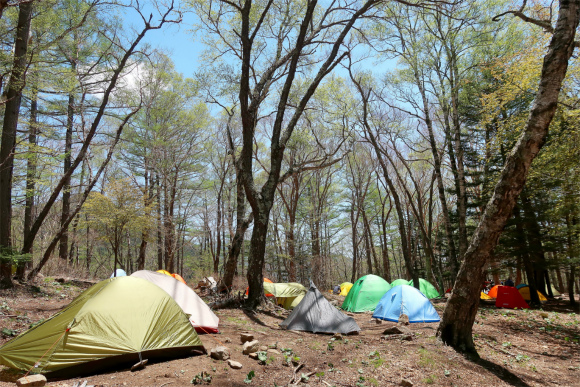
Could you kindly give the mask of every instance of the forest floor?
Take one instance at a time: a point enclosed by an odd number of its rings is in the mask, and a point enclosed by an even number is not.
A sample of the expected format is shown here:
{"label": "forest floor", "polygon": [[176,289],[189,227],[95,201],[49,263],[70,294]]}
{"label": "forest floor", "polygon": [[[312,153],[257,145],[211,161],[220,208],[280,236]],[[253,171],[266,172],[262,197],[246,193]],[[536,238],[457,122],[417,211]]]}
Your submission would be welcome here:
{"label": "forest floor", "polygon": [[[211,376],[211,386],[287,386],[291,380],[298,380],[300,387],[350,386],[354,387],[397,386],[405,379],[418,386],[580,386],[580,316],[567,306],[567,300],[551,300],[539,310],[513,310],[499,309],[491,305],[481,305],[474,328],[474,337],[480,360],[470,361],[435,338],[437,324],[409,324],[413,334],[413,341],[383,340],[382,331],[397,324],[388,322],[376,323],[370,313],[352,314],[362,330],[360,334],[334,339],[332,335],[327,335],[281,330],[278,325],[287,315],[286,311],[276,309],[254,313],[241,309],[223,309],[215,311],[220,319],[220,335],[201,335],[201,339],[207,351],[223,343],[230,349],[232,359],[242,364],[244,368],[237,370],[231,369],[226,362],[218,361],[204,355],[150,364],[140,371],[118,370],[76,379],[49,381],[48,386],[72,386],[78,381],[97,386],[140,386],[163,387],[191,386],[196,376]],[[46,277],[38,286],[19,286],[13,290],[0,292],[0,316],[1,344],[63,308],[88,285],[56,282]],[[242,354],[240,332],[251,332],[260,343],[270,349],[264,364]],[[15,380],[22,376],[21,372],[4,368],[0,370],[0,386],[14,386]],[[441,314],[444,307],[444,300],[434,302],[437,311]],[[341,301],[343,297],[326,294],[327,298]],[[298,372],[292,362],[303,365]]]}

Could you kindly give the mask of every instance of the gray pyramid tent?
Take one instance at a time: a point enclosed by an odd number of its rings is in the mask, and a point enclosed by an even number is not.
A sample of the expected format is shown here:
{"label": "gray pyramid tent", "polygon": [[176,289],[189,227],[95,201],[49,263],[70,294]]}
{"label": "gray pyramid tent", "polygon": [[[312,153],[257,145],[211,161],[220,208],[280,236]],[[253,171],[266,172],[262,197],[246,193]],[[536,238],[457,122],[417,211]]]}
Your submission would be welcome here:
{"label": "gray pyramid tent", "polygon": [[360,331],[359,327],[356,323],[353,318],[347,316],[329,303],[311,281],[309,290],[301,301],[294,309],[287,319],[280,323],[281,327],[289,330],[308,331],[315,333],[341,333],[345,334]]}

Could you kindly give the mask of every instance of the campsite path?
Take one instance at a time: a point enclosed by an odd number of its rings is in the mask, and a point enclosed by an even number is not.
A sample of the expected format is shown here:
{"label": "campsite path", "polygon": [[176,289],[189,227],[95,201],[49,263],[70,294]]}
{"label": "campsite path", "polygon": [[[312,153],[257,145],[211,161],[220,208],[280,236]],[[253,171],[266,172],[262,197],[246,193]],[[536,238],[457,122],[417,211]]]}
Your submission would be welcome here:
{"label": "campsite path", "polygon": [[[207,373],[212,377],[211,386],[287,386],[294,375],[293,361],[304,365],[296,374],[298,380],[303,375],[311,375],[299,386],[339,386],[366,387],[399,385],[402,379],[408,379],[418,386],[580,386],[580,316],[570,312],[563,301],[550,301],[542,311],[505,310],[482,304],[474,328],[476,345],[482,360],[476,362],[469,361],[450,348],[441,344],[435,337],[436,324],[411,324],[410,328],[414,333],[414,341],[382,340],[382,331],[395,323],[376,323],[369,314],[352,314],[363,331],[358,335],[347,336],[340,340],[333,340],[332,336],[280,330],[278,325],[288,313],[282,310],[260,313],[253,313],[239,309],[218,310],[221,333],[213,336],[201,335],[203,343],[207,350],[223,342],[230,350],[232,359],[243,364],[243,369],[233,370],[224,362],[211,359],[207,356],[199,356],[148,365],[145,369],[135,372],[120,370],[73,380],[53,381],[48,386],[70,387],[78,380],[97,386],[140,386],[163,387],[191,386],[196,375]],[[1,343],[6,342],[11,334],[16,334],[42,318],[46,318],[69,303],[82,289],[66,285],[47,282],[37,290],[23,289],[10,292],[0,292],[0,328],[3,332]],[[261,344],[276,350],[268,353],[264,365],[243,355],[240,334],[245,331],[252,332]],[[13,386],[19,374],[4,368],[0,373],[0,386]],[[440,314],[444,306],[443,302],[435,302],[436,308]],[[251,370],[255,375],[249,383],[244,382]],[[324,295],[339,300],[344,297]]]}

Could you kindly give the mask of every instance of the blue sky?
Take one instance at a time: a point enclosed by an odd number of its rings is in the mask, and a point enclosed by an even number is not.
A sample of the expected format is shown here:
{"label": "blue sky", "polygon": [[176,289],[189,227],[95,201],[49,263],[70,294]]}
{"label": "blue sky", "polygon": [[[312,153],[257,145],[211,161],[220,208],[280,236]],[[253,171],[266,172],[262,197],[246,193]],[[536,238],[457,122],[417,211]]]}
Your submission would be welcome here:
{"label": "blue sky", "polygon": [[[176,70],[187,77],[192,77],[199,65],[198,58],[203,48],[201,43],[196,43],[191,29],[194,22],[195,16],[191,13],[183,13],[183,21],[179,24],[167,24],[159,30],[154,30],[148,31],[143,40],[143,43],[147,43],[155,48],[162,49],[174,62]],[[143,25],[142,20],[134,13],[129,13],[124,20],[130,25],[134,25],[138,31]]]}

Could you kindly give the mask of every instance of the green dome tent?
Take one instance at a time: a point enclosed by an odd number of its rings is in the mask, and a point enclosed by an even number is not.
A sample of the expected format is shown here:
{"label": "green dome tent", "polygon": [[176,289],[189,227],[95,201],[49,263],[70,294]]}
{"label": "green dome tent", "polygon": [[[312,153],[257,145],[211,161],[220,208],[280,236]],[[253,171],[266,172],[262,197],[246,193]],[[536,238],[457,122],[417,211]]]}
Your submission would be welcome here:
{"label": "green dome tent", "polygon": [[409,281],[404,279],[398,279],[394,281],[390,284],[392,288],[393,287],[401,285],[409,285]]}
{"label": "green dome tent", "polygon": [[[424,279],[420,278],[419,281],[420,291],[429,299],[431,299],[436,298],[440,296],[439,292],[436,289],[431,283]],[[409,279],[408,284],[408,285],[414,287],[414,281]]]}
{"label": "green dome tent", "polygon": [[296,283],[272,283],[264,282],[264,289],[265,293],[269,293],[275,296],[278,304],[286,309],[291,309],[295,307],[300,303],[304,296],[307,292],[307,290],[302,284]]}
{"label": "green dome tent", "polygon": [[357,280],[346,297],[342,305],[342,309],[351,312],[357,312],[374,311],[380,299],[391,287],[387,281],[378,276],[370,274],[362,277]]}
{"label": "green dome tent", "polygon": [[33,368],[35,373],[45,373],[50,377],[77,376],[81,374],[90,374],[109,367],[124,364],[132,365],[143,359],[149,360],[190,355],[197,350],[205,352],[202,343],[186,315],[175,301],[164,290],[144,279],[133,277],[118,277],[99,282],[81,294],[64,309],[49,319],[13,339],[0,348],[0,364],[27,371]]}

